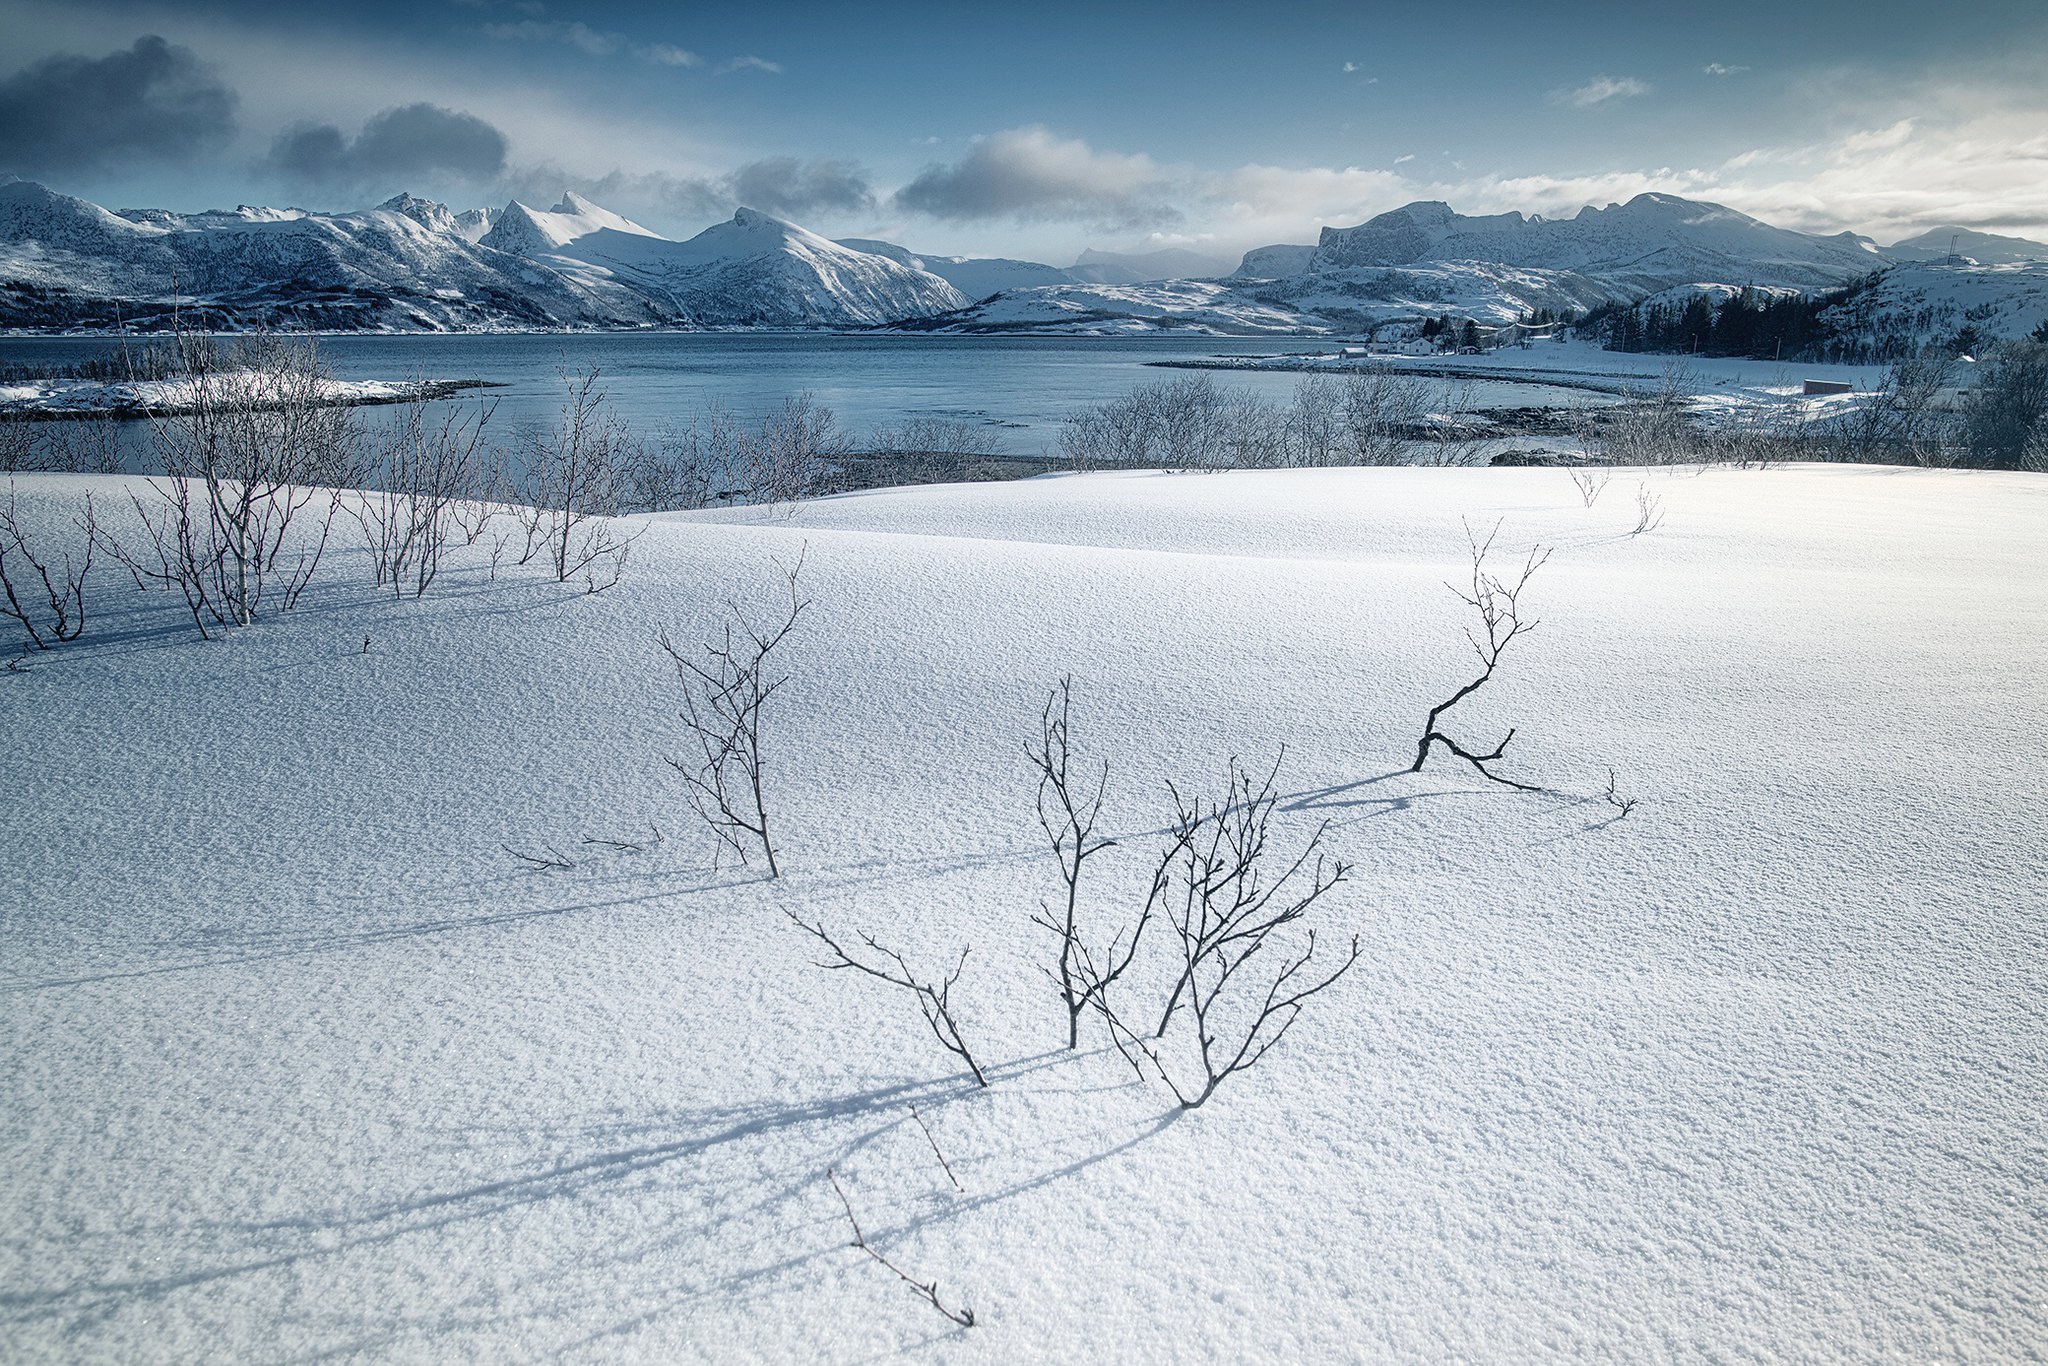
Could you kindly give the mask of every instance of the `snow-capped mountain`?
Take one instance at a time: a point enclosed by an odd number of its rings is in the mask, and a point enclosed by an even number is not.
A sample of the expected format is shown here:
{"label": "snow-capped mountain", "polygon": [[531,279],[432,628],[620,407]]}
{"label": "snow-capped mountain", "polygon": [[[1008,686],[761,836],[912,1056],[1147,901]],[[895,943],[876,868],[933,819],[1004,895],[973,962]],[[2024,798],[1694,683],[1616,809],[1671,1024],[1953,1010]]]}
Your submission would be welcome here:
{"label": "snow-capped mountain", "polygon": [[2048,245],[2028,239],[1999,235],[1951,225],[1938,227],[1900,241],[1884,249],[1886,254],[1902,261],[1947,262],[1953,255],[1965,262],[1989,266],[2048,261]]}
{"label": "snow-capped mountain", "polygon": [[1585,208],[1568,220],[1511,213],[1475,217],[1458,214],[1441,201],[1411,203],[1348,229],[1325,228],[1307,268],[1311,272],[1435,262],[1466,261],[1576,273],[1660,288],[1693,280],[1799,286],[1832,286],[1890,263],[1872,242],[1850,233],[1823,237],[1775,227],[1726,206],[1646,193],[1621,204]]}
{"label": "snow-capped mountain", "polygon": [[[532,235],[528,220],[549,234],[580,227],[573,237],[552,246],[520,245],[517,254],[545,262],[595,294],[617,289],[661,309],[670,321],[693,326],[791,328],[877,325],[946,312],[968,305],[968,297],[936,275],[890,259],[845,247],[780,219],[743,207],[730,219],[679,243],[622,220],[599,226],[587,203],[571,198],[572,212],[543,216],[509,207],[486,241],[527,242]],[[499,236],[514,227],[520,237]]]}
{"label": "snow-capped mountain", "polygon": [[143,209],[117,213],[25,180],[0,183],[0,327],[148,327],[165,324],[174,310],[195,326],[276,326],[350,330],[442,330],[488,328],[721,327],[844,327],[896,322],[963,308],[970,300],[940,277],[894,260],[840,246],[795,226],[746,209],[685,243],[671,240],[571,193],[547,211],[521,204],[457,214],[439,203],[401,194],[368,211],[335,214],[249,207],[195,214]]}
{"label": "snow-capped mountain", "polygon": [[1037,262],[1003,258],[980,258],[916,254],[896,244],[873,239],[839,239],[839,245],[864,253],[881,256],[943,278],[970,300],[977,301],[1007,290],[1076,283],[1077,277],[1067,270]]}
{"label": "snow-capped mountain", "polygon": [[1191,310],[1161,312],[1158,289],[1060,287],[1008,293],[955,317],[922,321],[917,326],[987,330],[999,319],[1029,329],[1122,331],[1130,320],[1227,332],[1355,332],[1385,321],[1444,314],[1505,323],[1537,309],[1567,310],[1636,300],[1671,289],[1820,289],[1838,287],[1894,264],[1871,241],[1851,234],[1819,236],[1778,228],[1724,206],[1643,194],[1625,204],[1586,208],[1571,218],[1554,220],[1514,213],[1467,217],[1440,202],[1414,202],[1350,228],[1326,228],[1315,245],[1278,244],[1254,250]]}

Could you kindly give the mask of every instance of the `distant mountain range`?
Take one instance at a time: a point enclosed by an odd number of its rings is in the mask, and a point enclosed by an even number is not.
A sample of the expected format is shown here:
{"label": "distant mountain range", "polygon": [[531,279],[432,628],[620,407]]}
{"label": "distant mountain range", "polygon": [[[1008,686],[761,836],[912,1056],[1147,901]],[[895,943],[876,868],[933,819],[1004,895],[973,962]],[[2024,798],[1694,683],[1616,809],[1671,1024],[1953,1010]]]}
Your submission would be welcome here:
{"label": "distant mountain range", "polygon": [[[667,238],[571,193],[545,211],[520,203],[461,212],[406,194],[351,214],[248,207],[194,214],[104,208],[24,180],[0,182],[0,328],[89,330],[167,326],[174,309],[192,326],[391,330],[691,328],[846,329],[882,326],[933,331],[1340,333],[1437,313],[1507,322],[1535,309],[1577,309],[1697,289],[1817,290],[1840,286],[1901,264],[2022,273],[2036,290],[2048,273],[2048,245],[1959,228],[1937,228],[1886,249],[1853,234],[1821,236],[1775,227],[1723,206],[1652,194],[1563,218],[1461,215],[1442,202],[1414,202],[1350,228],[1324,228],[1317,243],[1256,248],[1235,264],[1182,250],[1127,256],[1089,250],[1069,268],[1028,261],[925,254],[873,239],[830,240],[749,208],[683,242]],[[2005,276],[1990,274],[1981,289],[1997,293]]]}

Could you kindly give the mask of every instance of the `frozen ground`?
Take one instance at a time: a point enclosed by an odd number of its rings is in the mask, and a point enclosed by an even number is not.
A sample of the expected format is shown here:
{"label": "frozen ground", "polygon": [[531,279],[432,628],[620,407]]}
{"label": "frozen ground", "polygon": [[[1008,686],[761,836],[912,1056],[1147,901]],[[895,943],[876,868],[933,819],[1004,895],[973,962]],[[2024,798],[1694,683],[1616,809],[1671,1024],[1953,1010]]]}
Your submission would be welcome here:
{"label": "frozen ground", "polygon": [[[797,511],[654,518],[619,589],[590,598],[515,570],[493,585],[471,564],[422,604],[380,600],[341,555],[298,613],[206,645],[162,601],[112,591],[86,640],[0,682],[0,1354],[14,1360],[607,1358],[756,1360],[2027,1359],[2048,1348],[2048,1143],[2044,1143],[2048,727],[2048,481],[2012,474],[1797,467],[1648,477],[1666,522],[1634,539],[1633,474],[1587,509],[1561,470],[1385,470],[1072,477],[855,495]],[[1049,682],[1074,672],[1082,750],[1114,763],[1096,922],[1121,909],[1163,814],[1163,780],[1212,781],[1231,753],[1263,759],[1283,743],[1290,838],[1322,819],[1358,871],[1324,921],[1362,936],[1367,956],[1264,1064],[1185,1117],[1092,1034],[1068,1055],[1027,915],[1052,886],[1021,751]],[[765,604],[774,567],[806,545],[813,609],[773,738],[788,877],[774,885],[711,869],[670,769],[676,698],[652,632],[703,633],[726,592]],[[1422,713],[1468,670],[1447,579],[1464,561],[1463,517],[1559,548],[1528,593],[1544,623],[1458,719],[1474,735],[1519,726],[1511,769],[1558,791],[1516,795],[1450,766],[1405,774]],[[979,1092],[886,990],[820,970],[781,905],[938,957],[973,945],[958,993],[995,1085]],[[826,1169],[836,1169],[875,1244],[981,1318],[961,1331],[851,1249]],[[94,481],[23,478],[23,508],[55,519]],[[520,872],[499,845],[560,847],[573,870]],[[654,823],[668,842],[636,855],[579,844]],[[1621,821],[1596,797],[1609,764],[1643,804]],[[966,1188],[955,1192],[907,1108],[914,1102]]]}

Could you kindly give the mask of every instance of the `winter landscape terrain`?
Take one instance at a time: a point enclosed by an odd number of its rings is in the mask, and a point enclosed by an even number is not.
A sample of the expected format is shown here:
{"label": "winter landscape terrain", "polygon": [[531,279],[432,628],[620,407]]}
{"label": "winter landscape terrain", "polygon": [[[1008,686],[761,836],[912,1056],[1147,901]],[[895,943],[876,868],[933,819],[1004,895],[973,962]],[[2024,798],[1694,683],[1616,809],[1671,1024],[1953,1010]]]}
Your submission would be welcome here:
{"label": "winter landscape terrain", "polygon": [[[338,543],[297,610],[205,642],[165,596],[103,587],[89,635],[0,678],[0,919],[1,1324],[16,1358],[387,1356],[1067,1360],[1079,1341],[1095,1359],[1686,1357],[2018,1360],[2048,1335],[2041,1133],[2045,852],[2029,812],[2042,803],[2045,487],[2024,473],[1802,467],[1620,472],[1663,501],[1663,524],[1641,535],[1619,487],[1587,506],[1565,471],[1388,469],[1075,476],[643,519],[625,579],[599,595],[466,552],[418,602],[371,589],[363,550]],[[1187,1113],[1088,1020],[1071,1052],[1036,910],[1060,894],[1025,757],[1050,686],[1072,674],[1076,763],[1110,768],[1084,919],[1101,939],[1133,920],[1171,812],[1166,784],[1219,792],[1227,760],[1280,765],[1274,841],[1291,855],[1318,825],[1351,877],[1312,911],[1321,946],[1358,938],[1360,958],[1266,1059]],[[720,863],[667,756],[686,748],[676,670],[656,643],[715,637],[726,598],[766,622],[796,561],[807,600],[767,722],[783,877]],[[1471,741],[1516,728],[1500,787],[1444,754],[1409,773],[1425,712],[1470,674],[1467,528],[1497,526],[1501,563],[1553,546],[1522,598],[1539,625],[1453,723]],[[940,1048],[904,992],[839,971],[785,912],[899,949],[924,972],[971,948],[951,1001],[990,1085]],[[127,535],[114,480],[25,475],[18,499],[33,531],[55,537],[88,497]],[[975,1321],[960,1328],[855,1248],[834,1176],[871,1244]],[[1171,963],[1158,937],[1129,990],[1157,1006]]]}
{"label": "winter landscape terrain", "polygon": [[2048,160],[2048,11],[2036,0],[1396,5],[681,5],[553,0],[0,0],[0,1364],[177,1362],[1968,1363],[2048,1355]]}
{"label": "winter landscape terrain", "polygon": [[1067,269],[1027,261],[921,254],[872,238],[835,242],[751,208],[678,243],[572,193],[548,211],[521,204],[460,212],[404,193],[361,213],[252,208],[196,214],[109,210],[23,180],[0,184],[0,327],[107,330],[188,325],[344,330],[580,328],[840,329],[891,326],[941,333],[1139,334],[1164,330],[1246,335],[1405,334],[1423,319],[1446,315],[1495,327],[1609,305],[1739,292],[1825,292],[1877,279],[1844,315],[1843,330],[1934,341],[1970,321],[1989,337],[2021,335],[2048,316],[2048,245],[1990,234],[1941,229],[1888,250],[1853,234],[1821,236],[1774,227],[1724,206],[1653,193],[1558,220],[1513,213],[1470,217],[1441,202],[1410,203],[1351,228],[1324,228],[1316,245],[1257,247],[1231,267],[1181,250],[1133,256],[1090,251]]}

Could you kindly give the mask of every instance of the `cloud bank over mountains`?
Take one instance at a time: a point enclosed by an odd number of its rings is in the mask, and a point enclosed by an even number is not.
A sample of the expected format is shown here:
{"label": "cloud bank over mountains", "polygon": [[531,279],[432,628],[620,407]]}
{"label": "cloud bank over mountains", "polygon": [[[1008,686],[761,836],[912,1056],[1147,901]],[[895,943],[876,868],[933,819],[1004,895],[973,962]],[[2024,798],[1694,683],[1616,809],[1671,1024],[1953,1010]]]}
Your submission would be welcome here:
{"label": "cloud bank over mountains", "polygon": [[[592,196],[672,232],[687,232],[744,204],[846,235],[885,237],[982,254],[1073,255],[1089,243],[1138,250],[1181,245],[1229,255],[1267,242],[1298,241],[1412,200],[1444,199],[1480,212],[1521,209],[1561,215],[1648,191],[1711,199],[1808,231],[1856,230],[1887,239],[1951,222],[2038,235],[2048,230],[2048,96],[2023,82],[1935,80],[1834,99],[1831,125],[1811,137],[1737,148],[1698,164],[1507,170],[1420,145],[1368,164],[1329,165],[1293,158],[1285,141],[1222,166],[1161,154],[1137,142],[1088,136],[1050,120],[951,132],[848,155],[862,140],[852,111],[831,148],[720,142],[688,121],[673,127],[645,106],[581,112],[545,91],[393,74],[352,87],[328,72],[323,99],[356,108],[319,117],[274,118],[287,77],[230,40],[180,42],[170,31],[141,33],[121,48],[49,51],[0,76],[0,169],[116,199],[121,176],[133,169],[205,171],[244,198],[294,198],[321,208],[357,207],[401,190],[467,202],[550,201],[565,188]],[[670,74],[699,92],[784,91],[785,62],[678,33],[659,41],[549,16],[540,5],[477,0],[469,22],[486,50],[551,49],[559,62]],[[1554,118],[1588,123],[1637,119],[1670,97],[1670,80],[1614,69],[1552,74],[1527,97]],[[1759,80],[1746,63],[1693,61],[1691,80],[1725,90]]]}

